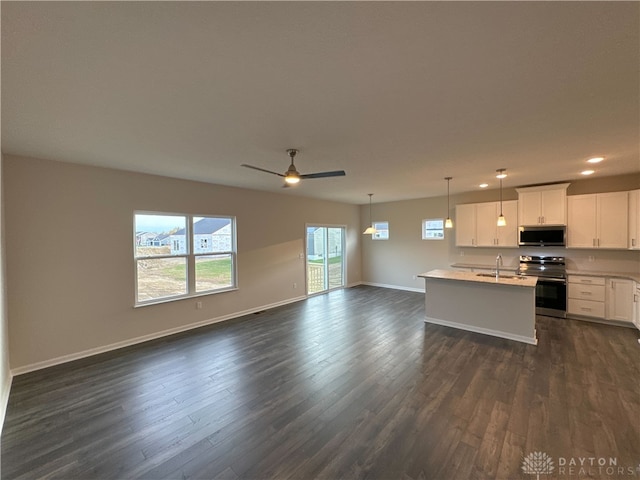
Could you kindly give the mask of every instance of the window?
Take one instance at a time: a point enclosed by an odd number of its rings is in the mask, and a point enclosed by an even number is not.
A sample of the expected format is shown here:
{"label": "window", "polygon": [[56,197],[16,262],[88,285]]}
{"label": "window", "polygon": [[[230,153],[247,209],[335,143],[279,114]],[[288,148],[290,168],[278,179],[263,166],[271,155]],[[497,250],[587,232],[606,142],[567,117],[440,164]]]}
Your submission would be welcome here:
{"label": "window", "polygon": [[371,236],[375,240],[389,240],[389,226],[388,222],[373,222],[373,226],[376,232]]}
{"label": "window", "polygon": [[136,212],[134,216],[134,257],[136,272],[136,305],[172,300],[233,289],[236,285],[235,219],[231,217],[212,217],[185,215],[179,214]]}
{"label": "window", "polygon": [[444,239],[444,219],[427,219],[423,220],[422,231],[422,239],[431,240],[440,240]]}

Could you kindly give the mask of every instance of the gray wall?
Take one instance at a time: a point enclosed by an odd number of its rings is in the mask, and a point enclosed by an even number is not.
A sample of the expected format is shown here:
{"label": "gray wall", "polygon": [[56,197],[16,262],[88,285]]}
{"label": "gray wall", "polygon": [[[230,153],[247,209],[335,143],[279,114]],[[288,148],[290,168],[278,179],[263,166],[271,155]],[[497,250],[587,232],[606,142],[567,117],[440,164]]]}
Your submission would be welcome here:
{"label": "gray wall", "polygon": [[[422,220],[428,218],[442,218],[446,216],[447,202],[446,195],[406,201],[372,204],[372,221],[389,221],[390,239],[386,241],[375,240],[363,235],[362,250],[364,283],[420,291],[424,290],[424,279],[413,279],[416,274],[439,268],[448,268],[455,263],[493,264],[498,253],[502,255],[506,266],[517,267],[519,254],[560,255],[567,258],[568,268],[590,271],[640,272],[640,251],[592,250],[557,248],[459,248],[455,246],[455,229],[445,231],[445,240],[421,240]],[[567,194],[572,195],[613,191],[622,191],[640,188],[640,174],[571,181]],[[479,191],[450,196],[450,214],[455,226],[455,204],[495,201],[499,200],[499,190]],[[360,212],[362,230],[368,225],[369,205],[363,205]],[[506,188],[503,192],[503,200],[517,200],[516,188]]]}
{"label": "gray wall", "polygon": [[[361,279],[359,206],[221,186],[107,169],[5,155],[6,240],[11,367],[15,374],[221,319],[301,299],[305,293],[305,261],[299,257],[304,251],[305,223],[346,225],[347,284],[358,284]],[[196,298],[204,304],[201,310],[196,309],[196,299],[188,299],[134,309],[133,210],[142,210],[236,216],[238,245],[238,290]]]}

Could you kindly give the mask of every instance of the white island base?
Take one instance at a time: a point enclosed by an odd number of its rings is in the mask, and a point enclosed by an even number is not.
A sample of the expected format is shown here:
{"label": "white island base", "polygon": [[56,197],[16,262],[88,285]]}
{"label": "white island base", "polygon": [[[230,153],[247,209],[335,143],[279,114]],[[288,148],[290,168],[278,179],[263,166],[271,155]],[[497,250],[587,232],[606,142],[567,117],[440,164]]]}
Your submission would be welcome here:
{"label": "white island base", "polygon": [[493,278],[479,276],[475,273],[434,270],[421,275],[425,280],[425,294],[426,322],[537,345],[535,325],[535,287],[537,279],[531,277],[523,278],[502,278],[497,281]]}

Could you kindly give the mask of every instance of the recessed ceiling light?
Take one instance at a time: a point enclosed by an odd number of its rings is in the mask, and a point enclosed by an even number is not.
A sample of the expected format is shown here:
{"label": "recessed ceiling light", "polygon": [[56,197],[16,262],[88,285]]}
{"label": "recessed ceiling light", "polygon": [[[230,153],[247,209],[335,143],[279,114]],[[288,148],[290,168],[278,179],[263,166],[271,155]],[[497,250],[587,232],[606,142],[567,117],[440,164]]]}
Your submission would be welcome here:
{"label": "recessed ceiling light", "polygon": [[599,163],[604,160],[604,157],[595,157],[588,160],[586,161],[589,163],[590,163],[594,164]]}
{"label": "recessed ceiling light", "polygon": [[594,170],[585,170],[580,173],[585,176],[590,175],[594,173]]}
{"label": "recessed ceiling light", "polygon": [[487,183],[483,183],[478,186],[481,188],[487,188],[488,186],[488,184]]}

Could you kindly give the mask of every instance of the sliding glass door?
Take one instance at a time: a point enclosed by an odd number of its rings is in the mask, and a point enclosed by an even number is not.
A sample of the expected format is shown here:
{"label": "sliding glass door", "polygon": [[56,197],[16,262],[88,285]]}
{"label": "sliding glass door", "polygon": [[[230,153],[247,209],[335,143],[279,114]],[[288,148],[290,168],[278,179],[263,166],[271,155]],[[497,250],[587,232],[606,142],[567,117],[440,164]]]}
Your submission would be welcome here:
{"label": "sliding glass door", "polygon": [[306,242],[307,250],[307,294],[314,294],[344,286],[344,249],[345,227],[314,226],[307,226]]}

